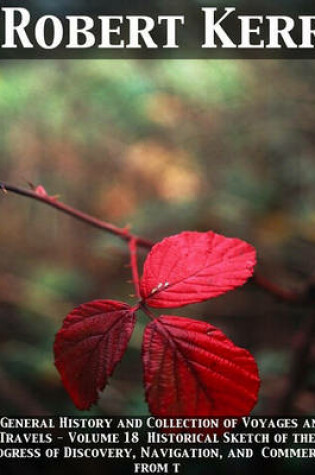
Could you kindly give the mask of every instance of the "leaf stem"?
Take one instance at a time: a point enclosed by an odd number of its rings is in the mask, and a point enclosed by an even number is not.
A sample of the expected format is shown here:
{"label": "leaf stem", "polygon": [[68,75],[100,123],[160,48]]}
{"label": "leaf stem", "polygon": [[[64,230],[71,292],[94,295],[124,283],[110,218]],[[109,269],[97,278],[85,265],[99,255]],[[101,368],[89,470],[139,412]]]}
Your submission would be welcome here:
{"label": "leaf stem", "polygon": [[148,316],[150,320],[155,320],[157,318],[149,309],[144,302],[145,301],[141,301],[140,304],[140,309]]}
{"label": "leaf stem", "polygon": [[132,280],[134,285],[136,297],[139,299],[141,298],[140,291],[139,276],[137,260],[137,240],[134,236],[129,240],[128,244],[130,255],[130,261],[132,273]]}

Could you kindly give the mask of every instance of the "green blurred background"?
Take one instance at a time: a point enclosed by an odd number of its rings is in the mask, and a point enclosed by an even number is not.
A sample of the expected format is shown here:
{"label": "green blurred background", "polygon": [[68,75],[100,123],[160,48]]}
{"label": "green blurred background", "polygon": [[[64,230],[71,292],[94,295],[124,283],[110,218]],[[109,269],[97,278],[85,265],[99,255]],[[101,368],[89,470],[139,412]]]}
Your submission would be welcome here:
{"label": "green blurred background", "polygon": [[[258,251],[260,273],[285,288],[301,289],[313,275],[315,255],[315,186],[314,83],[315,63],[310,61],[206,61],[196,60],[170,61],[103,60],[99,61],[35,61],[2,63],[0,70],[0,180],[26,187],[30,183],[43,185],[50,195],[59,195],[61,200],[93,215],[122,226],[130,225],[133,232],[155,240],[185,230],[210,230],[245,239],[255,245]],[[0,401],[2,414],[78,414],[62,386],[53,363],[52,343],[64,317],[75,305],[98,297],[132,301],[126,244],[113,237],[35,202],[19,196],[4,194],[0,198],[1,231],[0,236]],[[258,361],[262,383],[256,414],[278,414],[286,390],[298,333],[309,309],[280,302],[250,283],[242,288],[210,301],[178,310],[173,313],[207,320],[221,329],[237,344],[250,350]],[[141,315],[126,355],[91,414],[144,415],[148,413],[142,385],[141,340],[146,319]],[[313,414],[315,410],[314,347],[308,356],[303,384],[297,390],[289,412],[296,414]]]}

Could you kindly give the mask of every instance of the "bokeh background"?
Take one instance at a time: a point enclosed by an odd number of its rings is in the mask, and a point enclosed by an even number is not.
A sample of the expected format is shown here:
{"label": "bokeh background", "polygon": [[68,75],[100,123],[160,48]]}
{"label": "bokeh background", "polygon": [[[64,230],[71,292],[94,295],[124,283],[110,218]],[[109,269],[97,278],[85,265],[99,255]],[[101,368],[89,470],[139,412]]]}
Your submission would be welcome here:
{"label": "bokeh background", "polygon": [[[256,246],[259,259],[258,272],[280,288],[302,291],[313,280],[315,255],[315,152],[314,61],[211,61],[191,60],[179,61],[93,60],[87,61],[36,61],[0,63],[0,179],[18,186],[43,185],[49,194],[88,213],[121,226],[129,225],[133,232],[154,240],[185,230],[214,231],[244,239]],[[76,305],[95,298],[110,298],[132,302],[126,245],[117,238],[90,227],[39,203],[9,193],[0,195],[0,260],[0,395],[1,413],[15,415],[78,414],[62,386],[53,362],[52,348],[54,336],[66,314]],[[310,415],[315,413],[315,349],[311,332],[312,306],[280,302],[252,282],[239,289],[207,302],[177,310],[175,314],[206,320],[219,327],[238,345],[249,349],[257,360],[262,380],[259,402],[253,413],[260,415],[282,414],[285,403],[286,414]],[[146,318],[140,316],[128,350],[97,405],[88,414],[148,415],[142,384],[141,341]],[[299,463],[285,462],[299,471]]]}

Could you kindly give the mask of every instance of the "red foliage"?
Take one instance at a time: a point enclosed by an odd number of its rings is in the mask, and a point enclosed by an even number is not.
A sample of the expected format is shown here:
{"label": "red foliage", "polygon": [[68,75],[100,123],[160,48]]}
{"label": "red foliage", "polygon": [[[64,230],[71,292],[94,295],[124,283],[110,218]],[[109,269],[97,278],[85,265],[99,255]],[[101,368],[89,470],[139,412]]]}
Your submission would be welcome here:
{"label": "red foliage", "polygon": [[65,319],[61,330],[57,333],[54,348],[56,366],[61,375],[62,381],[74,403],[79,409],[86,409],[98,400],[98,391],[103,390],[116,365],[121,359],[125,351],[135,324],[135,315],[131,307],[124,303],[107,300],[96,300],[81,305],[73,310]]}
{"label": "red foliage", "polygon": [[[170,308],[198,302],[217,296],[243,284],[252,274],[256,259],[255,249],[240,239],[228,238],[214,233],[184,232],[165,239],[153,247],[146,260],[140,287],[141,299],[135,309],[123,303],[109,300],[99,300],[79,306],[66,317],[61,330],[57,334],[54,347],[56,364],[65,387],[78,409],[86,409],[97,400],[98,394],[105,386],[116,365],[122,358],[135,324],[135,310],[140,308],[153,319],[146,306]],[[257,366],[249,352],[236,346],[219,330],[207,323],[176,316],[162,316],[154,319],[146,328],[143,343],[144,380],[146,396],[151,412],[157,416],[229,416],[240,417],[249,414],[257,400],[259,381]],[[134,285],[138,294],[138,278],[136,256],[136,239],[130,248]]]}
{"label": "red foliage", "polygon": [[166,238],[154,246],[146,259],[143,276],[141,282],[141,295],[149,306],[159,308],[173,308],[203,301],[220,295],[238,286],[243,285],[253,272],[253,268],[256,262],[256,253],[254,248],[245,242],[234,238],[228,238],[210,231],[206,233],[194,232],[186,232]]}
{"label": "red foliage", "polygon": [[186,416],[209,416],[213,417],[226,416],[243,416],[248,414],[256,403],[259,386],[258,370],[255,361],[248,351],[234,345],[220,330],[205,322],[174,316],[161,316],[153,321],[146,327],[143,344],[144,379],[147,399],[150,410],[154,415],[171,417]]}

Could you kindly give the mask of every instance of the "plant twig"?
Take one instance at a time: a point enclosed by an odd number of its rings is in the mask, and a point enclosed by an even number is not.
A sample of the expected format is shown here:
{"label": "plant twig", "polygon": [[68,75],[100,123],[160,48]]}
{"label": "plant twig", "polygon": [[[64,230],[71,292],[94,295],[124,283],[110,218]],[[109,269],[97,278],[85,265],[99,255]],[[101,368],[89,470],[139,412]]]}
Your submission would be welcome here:
{"label": "plant twig", "polygon": [[[51,197],[44,193],[40,193],[35,190],[30,190],[5,183],[0,181],[0,188],[4,194],[10,192],[30,198],[39,201],[94,227],[108,232],[117,236],[129,243],[133,240],[138,246],[150,250],[155,243],[142,237],[137,236],[129,232],[128,228],[121,228],[112,224],[96,218],[61,202],[55,197]],[[256,273],[255,273],[253,281],[256,285],[278,298],[289,303],[303,303],[306,299],[306,292],[296,292],[280,288],[275,284]]]}
{"label": "plant twig", "polygon": [[132,237],[129,241],[128,243],[130,254],[130,259],[132,274],[132,280],[134,285],[136,296],[139,300],[141,298],[140,291],[139,277],[137,259],[137,242],[136,238]]}
{"label": "plant twig", "polygon": [[291,303],[301,303],[305,302],[306,298],[306,292],[300,292],[292,290],[284,289],[275,284],[276,283],[271,282],[263,276],[255,272],[253,278],[253,282],[258,286],[280,300],[285,301]]}
{"label": "plant twig", "polygon": [[283,414],[288,414],[292,413],[295,399],[301,389],[307,373],[308,365],[308,359],[314,339],[315,327],[315,316],[314,311],[309,312],[302,323],[301,328],[295,336],[294,339],[294,347],[290,371],[288,375],[287,384],[279,403],[278,413]]}
{"label": "plant twig", "polygon": [[152,242],[143,238],[135,236],[129,232],[127,228],[120,228],[110,223],[100,220],[61,202],[54,197],[47,196],[40,194],[35,191],[26,189],[0,182],[0,189],[5,193],[10,192],[37,200],[59,210],[60,211],[71,216],[92,226],[106,231],[119,237],[127,242],[134,238],[139,246],[149,249],[153,246]]}

